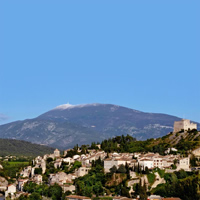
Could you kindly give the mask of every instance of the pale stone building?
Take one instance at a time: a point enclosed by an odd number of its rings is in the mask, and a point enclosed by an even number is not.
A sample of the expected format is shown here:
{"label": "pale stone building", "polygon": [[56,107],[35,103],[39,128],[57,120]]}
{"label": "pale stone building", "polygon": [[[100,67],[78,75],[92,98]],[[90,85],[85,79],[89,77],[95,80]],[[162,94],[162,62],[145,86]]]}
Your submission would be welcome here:
{"label": "pale stone building", "polygon": [[56,183],[60,185],[64,185],[62,184],[66,183],[67,180],[69,180],[69,178],[67,174],[63,172],[59,172],[55,174],[50,174],[49,179],[49,183],[50,185],[54,185]]}
{"label": "pale stone building", "polygon": [[64,158],[63,161],[63,162],[68,163],[69,166],[71,163],[74,163],[74,159],[70,157],[66,157],[68,158]]}
{"label": "pale stone building", "polygon": [[31,173],[32,169],[32,167],[30,166],[25,167],[20,173],[20,176],[24,178],[27,177],[29,177]]}
{"label": "pale stone building", "polygon": [[36,174],[33,178],[34,182],[37,184],[42,184],[42,175],[38,174]]}
{"label": "pale stone building", "polygon": [[182,130],[187,130],[191,129],[189,130],[196,129],[197,129],[197,124],[193,123],[190,123],[190,120],[186,119],[182,119],[181,121],[175,121],[174,124],[174,132],[178,132]]}
{"label": "pale stone building", "polygon": [[21,191],[22,191],[25,183],[28,182],[29,179],[18,179],[18,190]]}
{"label": "pale stone building", "polygon": [[91,198],[83,196],[74,195],[73,195],[66,196],[66,199],[69,200],[91,200]]}
{"label": "pale stone building", "polygon": [[88,168],[84,166],[82,167],[81,167],[75,171],[75,175],[78,177],[81,177],[87,174],[89,173],[87,172],[91,169],[89,168]]}
{"label": "pale stone building", "polygon": [[130,164],[131,160],[130,159],[122,158],[108,158],[104,160],[104,169],[106,173],[109,172],[110,172],[110,168],[111,168],[115,165],[117,168],[121,165],[123,164],[125,167],[126,163],[129,164]]}
{"label": "pale stone building", "polygon": [[69,191],[73,193],[74,193],[75,189],[76,191],[75,184],[74,186],[72,181],[66,181],[66,182],[62,187],[64,193],[67,191]]}
{"label": "pale stone building", "polygon": [[147,166],[149,169],[153,169],[154,167],[154,160],[145,158],[143,160],[142,158],[139,162],[140,167],[141,166],[144,171]]}
{"label": "pale stone building", "polygon": [[190,169],[190,157],[184,157],[186,158],[182,158],[178,160],[177,170],[184,169],[185,171],[189,171]]}
{"label": "pale stone building", "polygon": [[58,169],[59,168],[61,167],[62,163],[62,159],[57,159],[54,164],[54,168]]}
{"label": "pale stone building", "polygon": [[16,192],[16,185],[12,184],[10,184],[9,186],[8,184],[7,190],[5,192],[5,197],[8,197],[10,194],[11,198]]}
{"label": "pale stone building", "polygon": [[163,157],[162,156],[158,156],[153,159],[154,164],[154,168],[158,168],[162,169],[163,167]]}

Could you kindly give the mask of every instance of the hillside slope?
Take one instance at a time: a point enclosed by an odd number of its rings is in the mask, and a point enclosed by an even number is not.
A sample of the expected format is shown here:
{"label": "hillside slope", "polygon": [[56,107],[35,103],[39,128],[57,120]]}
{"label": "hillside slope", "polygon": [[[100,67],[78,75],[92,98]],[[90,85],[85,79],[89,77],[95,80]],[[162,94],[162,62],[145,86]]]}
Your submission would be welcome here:
{"label": "hillside slope", "polygon": [[167,134],[173,130],[173,122],[181,119],[171,115],[151,113],[147,113],[124,107],[110,104],[89,104],[72,106],[74,105],[65,104],[57,107],[45,113],[34,119],[14,122],[0,126],[0,138],[11,138],[29,141],[40,144],[44,144],[62,149],[70,148],[77,144],[89,144],[94,141],[101,141],[108,138],[124,134],[124,135],[128,134],[140,140],[144,140],[150,138],[157,138]]}
{"label": "hillside slope", "polygon": [[0,156],[12,155],[19,156],[32,156],[37,157],[35,156],[42,155],[52,153],[54,149],[50,147],[44,145],[34,144],[29,142],[17,140],[11,139],[0,139]]}

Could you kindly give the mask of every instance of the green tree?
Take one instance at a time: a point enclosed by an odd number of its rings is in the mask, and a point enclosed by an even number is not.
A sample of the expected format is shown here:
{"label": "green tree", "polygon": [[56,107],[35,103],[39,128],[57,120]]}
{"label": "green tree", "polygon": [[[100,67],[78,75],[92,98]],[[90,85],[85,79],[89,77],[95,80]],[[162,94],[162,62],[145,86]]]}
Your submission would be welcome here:
{"label": "green tree", "polygon": [[114,165],[111,169],[110,167],[110,171],[112,174],[117,172],[117,167]]}
{"label": "green tree", "polygon": [[149,174],[149,170],[147,166],[145,168],[145,174]]}
{"label": "green tree", "polygon": [[47,159],[47,163],[49,163],[53,161],[53,158],[49,157]]}
{"label": "green tree", "polygon": [[190,158],[190,163],[192,167],[196,167],[197,165],[197,158],[194,158],[196,157],[192,154]]}
{"label": "green tree", "polygon": [[50,186],[48,192],[49,190],[48,195],[50,198],[51,196],[53,200],[60,200],[62,196],[62,188],[57,184],[52,185],[54,186]]}
{"label": "green tree", "polygon": [[121,164],[118,169],[117,172],[120,173],[126,173],[126,169],[124,165],[122,164]]}
{"label": "green tree", "polygon": [[20,198],[19,196],[18,200],[27,200],[28,198],[28,197],[22,194],[21,196],[20,194]]}
{"label": "green tree", "polygon": [[42,174],[42,168],[35,168],[34,173],[37,174]]}
{"label": "green tree", "polygon": [[42,200],[42,197],[40,196],[41,195],[35,192],[34,192],[29,196],[29,200]]}

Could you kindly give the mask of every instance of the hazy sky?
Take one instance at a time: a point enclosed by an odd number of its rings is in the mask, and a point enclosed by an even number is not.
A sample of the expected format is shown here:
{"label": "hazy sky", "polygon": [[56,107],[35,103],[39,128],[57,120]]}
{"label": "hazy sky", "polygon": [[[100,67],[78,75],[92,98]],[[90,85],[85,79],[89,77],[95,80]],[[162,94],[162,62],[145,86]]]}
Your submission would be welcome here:
{"label": "hazy sky", "polygon": [[125,0],[90,0],[61,0],[57,1],[53,0],[0,0],[0,7],[0,120],[1,124],[16,120],[35,117],[57,106],[68,102],[72,104],[93,103],[108,103],[120,105],[143,111],[170,114],[200,122],[200,11],[200,0]]}

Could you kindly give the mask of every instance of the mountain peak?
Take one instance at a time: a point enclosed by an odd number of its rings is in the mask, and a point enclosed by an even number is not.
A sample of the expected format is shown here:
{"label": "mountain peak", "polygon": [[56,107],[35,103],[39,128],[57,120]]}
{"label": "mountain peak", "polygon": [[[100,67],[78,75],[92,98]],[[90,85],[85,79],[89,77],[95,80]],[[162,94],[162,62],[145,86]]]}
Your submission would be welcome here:
{"label": "mountain peak", "polygon": [[54,110],[62,110],[76,108],[80,108],[94,106],[103,105],[98,103],[86,104],[82,104],[74,105],[67,103],[68,104],[63,104],[58,106],[53,109]]}

